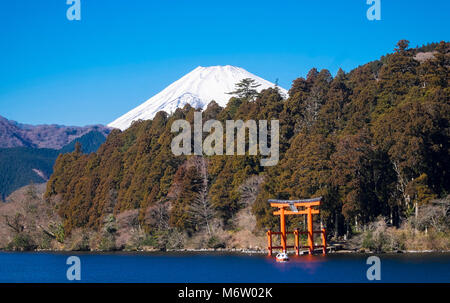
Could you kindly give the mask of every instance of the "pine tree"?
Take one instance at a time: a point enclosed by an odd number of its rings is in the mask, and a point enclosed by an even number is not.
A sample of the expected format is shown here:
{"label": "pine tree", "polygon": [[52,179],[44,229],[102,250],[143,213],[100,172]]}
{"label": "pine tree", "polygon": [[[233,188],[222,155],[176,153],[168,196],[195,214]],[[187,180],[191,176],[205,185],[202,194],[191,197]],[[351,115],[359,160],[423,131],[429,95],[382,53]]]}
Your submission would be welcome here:
{"label": "pine tree", "polygon": [[261,84],[257,84],[255,80],[250,78],[245,78],[235,85],[235,91],[233,91],[226,94],[235,95],[237,95],[239,98],[244,99],[251,101],[252,100],[256,97],[258,93],[256,89],[257,88],[262,85]]}

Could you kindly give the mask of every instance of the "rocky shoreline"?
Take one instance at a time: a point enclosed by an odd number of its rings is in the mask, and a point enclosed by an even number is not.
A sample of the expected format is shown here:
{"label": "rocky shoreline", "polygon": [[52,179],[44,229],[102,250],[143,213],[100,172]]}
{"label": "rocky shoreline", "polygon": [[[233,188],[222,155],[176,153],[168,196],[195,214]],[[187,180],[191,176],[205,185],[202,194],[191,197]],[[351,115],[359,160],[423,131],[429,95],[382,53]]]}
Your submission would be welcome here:
{"label": "rocky shoreline", "polygon": [[[267,255],[267,249],[233,248],[209,248],[193,249],[189,248],[160,250],[155,248],[145,247],[143,249],[135,250],[113,250],[109,251],[95,250],[73,250],[75,251],[65,250],[38,249],[27,251],[23,251],[0,249],[0,252],[38,252],[61,253],[77,252],[86,253],[159,253],[163,254],[180,253],[219,253],[243,254],[250,255],[254,254],[261,255]],[[450,250],[402,250],[383,252],[378,252],[362,249],[341,249],[330,246],[326,254],[413,254],[436,253],[441,253],[443,254],[450,253]],[[305,255],[309,254],[307,250],[300,251],[300,255]],[[289,250],[287,254],[293,255],[295,254],[295,250]],[[317,250],[314,255],[320,255],[321,251]]]}

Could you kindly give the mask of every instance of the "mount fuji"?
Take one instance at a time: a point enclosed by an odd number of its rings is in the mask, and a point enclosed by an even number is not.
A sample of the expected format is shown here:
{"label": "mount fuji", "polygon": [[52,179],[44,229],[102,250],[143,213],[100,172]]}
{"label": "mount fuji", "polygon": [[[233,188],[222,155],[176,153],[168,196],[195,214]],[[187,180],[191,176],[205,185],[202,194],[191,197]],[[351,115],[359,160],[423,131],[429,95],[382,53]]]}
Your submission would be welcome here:
{"label": "mount fuji", "polygon": [[[195,108],[205,109],[212,100],[216,101],[223,108],[231,97],[228,93],[235,90],[235,84],[246,78],[250,78],[260,85],[257,89],[259,91],[276,85],[251,73],[242,68],[227,65],[225,66],[198,67],[170,85],[160,92],[137,107],[112,122],[107,125],[110,127],[117,128],[124,130],[128,128],[133,121],[141,119],[144,120],[152,119],[158,111],[164,111],[170,114],[174,112],[177,108],[181,108],[188,104]],[[279,90],[283,97],[287,97],[289,92],[279,86]]]}

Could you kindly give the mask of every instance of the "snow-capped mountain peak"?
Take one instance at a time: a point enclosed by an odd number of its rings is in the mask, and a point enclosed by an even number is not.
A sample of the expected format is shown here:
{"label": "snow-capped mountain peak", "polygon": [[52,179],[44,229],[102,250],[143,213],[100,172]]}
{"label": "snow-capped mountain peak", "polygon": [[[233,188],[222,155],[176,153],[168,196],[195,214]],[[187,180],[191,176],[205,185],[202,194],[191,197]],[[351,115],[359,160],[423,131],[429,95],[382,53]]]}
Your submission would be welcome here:
{"label": "snow-capped mountain peak", "polygon": [[[223,108],[231,97],[228,93],[235,90],[235,84],[246,78],[250,78],[260,85],[256,90],[260,91],[276,85],[251,73],[242,68],[228,65],[225,66],[218,66],[204,67],[200,66],[173,83],[157,94],[140,105],[109,124],[108,126],[124,130],[128,128],[133,121],[141,119],[144,120],[151,119],[160,111],[165,111],[170,114],[178,108],[181,108],[188,104],[195,108],[200,108],[205,109],[212,100],[216,101]],[[287,91],[280,87],[281,94],[287,96]]]}

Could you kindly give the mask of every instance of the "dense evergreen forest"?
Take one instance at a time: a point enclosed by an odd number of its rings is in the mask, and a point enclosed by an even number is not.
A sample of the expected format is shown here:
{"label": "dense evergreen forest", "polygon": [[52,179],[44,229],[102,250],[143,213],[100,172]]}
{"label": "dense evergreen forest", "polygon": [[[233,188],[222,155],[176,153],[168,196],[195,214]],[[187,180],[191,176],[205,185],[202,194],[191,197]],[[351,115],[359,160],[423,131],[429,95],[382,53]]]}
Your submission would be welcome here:
{"label": "dense evergreen forest", "polygon": [[[166,229],[185,232],[191,235],[206,229],[210,234],[213,221],[225,228],[231,228],[233,216],[243,207],[250,207],[257,220],[256,231],[274,227],[278,224],[267,202],[268,198],[288,198],[293,199],[323,196],[321,220],[331,235],[342,235],[356,226],[366,224],[382,216],[396,226],[413,213],[416,205],[425,205],[434,199],[446,197],[450,192],[449,121],[450,116],[449,87],[450,43],[444,42],[431,44],[420,48],[409,48],[407,40],[401,40],[396,46],[394,52],[357,68],[347,73],[340,69],[334,78],[328,70],[311,69],[306,77],[294,80],[287,100],[282,99],[276,88],[264,90],[256,96],[233,96],[224,109],[212,101],[203,113],[203,120],[267,120],[278,119],[280,123],[280,162],[274,167],[260,167],[259,156],[174,156],[171,151],[171,140],[177,134],[171,133],[172,122],[178,119],[186,119],[192,123],[195,109],[187,106],[170,115],[160,111],[153,120],[137,121],[126,131],[114,130],[96,153],[84,154],[78,149],[71,153],[59,155],[54,167],[54,171],[47,185],[46,198],[56,201],[66,234],[77,228],[99,229],[107,225],[111,217],[137,209],[139,224],[150,234]],[[245,199],[251,194],[256,199]],[[298,226],[301,222],[289,221]]]}
{"label": "dense evergreen forest", "polygon": [[53,172],[53,166],[59,153],[68,153],[74,151],[77,142],[81,144],[83,153],[88,153],[96,151],[99,147],[106,139],[102,132],[92,131],[74,140],[59,150],[55,149],[26,147],[4,148],[0,148],[0,176],[3,176],[0,180],[0,201],[5,199],[9,194],[18,189],[31,183],[45,183]]}
{"label": "dense evergreen forest", "polygon": [[39,149],[27,147],[16,147],[14,148],[10,148],[0,149],[0,174],[2,177],[0,180],[0,203],[5,200],[5,198],[15,190],[31,183],[43,183],[51,175],[53,165],[58,154],[58,151],[53,149]]}

